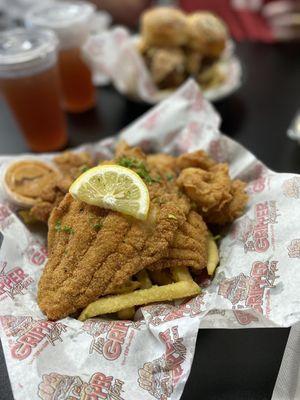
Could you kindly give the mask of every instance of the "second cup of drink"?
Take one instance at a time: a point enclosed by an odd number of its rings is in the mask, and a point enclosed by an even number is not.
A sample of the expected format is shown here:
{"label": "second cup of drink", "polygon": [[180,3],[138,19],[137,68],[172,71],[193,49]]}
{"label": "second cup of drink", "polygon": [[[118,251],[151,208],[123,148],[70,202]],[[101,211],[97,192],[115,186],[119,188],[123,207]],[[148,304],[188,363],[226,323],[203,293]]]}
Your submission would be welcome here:
{"label": "second cup of drink", "polygon": [[66,111],[76,113],[87,111],[95,106],[95,89],[92,82],[92,74],[82,55],[81,48],[89,33],[90,22],[94,16],[95,10],[94,6],[89,3],[81,1],[65,1],[63,2],[53,2],[33,7],[27,14],[25,18],[27,26],[44,27],[51,29],[55,32],[59,39],[59,50],[58,63],[60,76],[63,101],[63,107]]}

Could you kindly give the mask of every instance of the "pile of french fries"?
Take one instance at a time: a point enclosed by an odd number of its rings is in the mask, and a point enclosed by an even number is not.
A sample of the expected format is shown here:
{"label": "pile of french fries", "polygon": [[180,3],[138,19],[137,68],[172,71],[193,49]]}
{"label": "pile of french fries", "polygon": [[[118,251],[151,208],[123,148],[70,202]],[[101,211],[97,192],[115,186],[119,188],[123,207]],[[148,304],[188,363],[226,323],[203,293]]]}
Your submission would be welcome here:
{"label": "pile of french fries", "polygon": [[[200,293],[201,289],[198,284],[194,281],[189,271],[188,267],[175,267],[169,270],[150,271],[146,270],[142,270],[135,275],[135,280],[130,280],[115,291],[114,294],[103,297],[88,305],[81,313],[79,317],[79,321],[84,321],[89,318],[109,314],[116,314],[116,318],[128,320],[133,318],[136,310],[135,307],[157,302],[170,301],[183,298],[196,296]],[[207,271],[210,276],[213,274],[219,262],[218,249],[213,237],[210,236],[208,246],[208,256]]]}

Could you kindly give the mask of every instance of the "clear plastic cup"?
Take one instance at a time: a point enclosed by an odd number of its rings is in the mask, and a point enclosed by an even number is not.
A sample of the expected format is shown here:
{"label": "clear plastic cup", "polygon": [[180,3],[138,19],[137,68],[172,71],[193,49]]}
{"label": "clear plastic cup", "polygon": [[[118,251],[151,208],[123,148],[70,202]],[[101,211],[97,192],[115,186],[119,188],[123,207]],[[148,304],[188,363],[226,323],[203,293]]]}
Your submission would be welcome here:
{"label": "clear plastic cup", "polygon": [[36,29],[20,29],[6,30],[0,33],[0,90],[2,94],[19,124],[29,146],[33,151],[49,151],[61,149],[66,145],[67,141],[66,125],[61,105],[59,78],[57,67],[57,51],[58,41],[54,33],[48,30]]}
{"label": "clear plastic cup", "polygon": [[87,38],[90,30],[90,26],[95,13],[95,8],[92,4],[81,1],[69,1],[57,2],[57,1],[36,6],[29,10],[25,18],[25,22],[27,26],[32,26],[52,29],[59,38],[59,56],[58,60],[61,82],[64,110],[71,112],[83,112],[95,106],[95,88],[93,87],[91,71],[82,56],[81,47]]}

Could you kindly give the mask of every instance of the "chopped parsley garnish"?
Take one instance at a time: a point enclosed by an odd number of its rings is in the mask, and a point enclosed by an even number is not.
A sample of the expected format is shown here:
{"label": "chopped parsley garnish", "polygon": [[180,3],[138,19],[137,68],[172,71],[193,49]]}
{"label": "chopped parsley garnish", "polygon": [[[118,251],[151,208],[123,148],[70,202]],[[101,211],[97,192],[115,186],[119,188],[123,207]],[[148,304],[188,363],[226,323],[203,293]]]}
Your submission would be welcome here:
{"label": "chopped parsley garnish", "polygon": [[97,231],[97,232],[101,229],[103,225],[100,223],[96,223],[93,225],[93,229]]}
{"label": "chopped parsley garnish", "polygon": [[166,178],[167,176],[167,181],[170,181],[168,182],[173,181],[174,177],[172,174],[167,174]]}
{"label": "chopped parsley garnish", "polygon": [[117,160],[117,164],[124,167],[132,169],[147,183],[150,184],[154,183],[159,182],[161,181],[161,177],[154,178],[150,176],[150,172],[149,171],[143,162],[135,158],[130,158],[123,156]]}
{"label": "chopped parsley garnish", "polygon": [[75,233],[74,232],[73,228],[68,226],[63,226],[61,225],[61,221],[59,220],[57,220],[55,226],[55,230],[58,232],[65,232],[71,234]]}
{"label": "chopped parsley garnish", "polygon": [[73,228],[68,226],[63,226],[61,229],[62,231],[70,234],[73,234],[74,232]]}
{"label": "chopped parsley garnish", "polygon": [[84,165],[80,168],[80,172],[83,173],[90,169],[88,166]]}
{"label": "chopped parsley garnish", "polygon": [[55,230],[57,231],[61,231],[61,221],[59,220],[57,220],[55,226]]}

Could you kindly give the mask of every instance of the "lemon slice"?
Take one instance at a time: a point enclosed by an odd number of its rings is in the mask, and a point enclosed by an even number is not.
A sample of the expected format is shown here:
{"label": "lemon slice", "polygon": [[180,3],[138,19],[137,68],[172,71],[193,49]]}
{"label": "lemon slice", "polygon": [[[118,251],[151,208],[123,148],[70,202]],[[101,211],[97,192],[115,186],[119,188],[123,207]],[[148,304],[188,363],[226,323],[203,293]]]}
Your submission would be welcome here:
{"label": "lemon slice", "polygon": [[133,216],[138,219],[145,220],[147,217],[150,202],[148,188],[140,177],[133,170],[117,165],[101,165],[88,170],[77,178],[71,186],[69,190],[71,194],[74,198],[89,204],[109,209]]}

